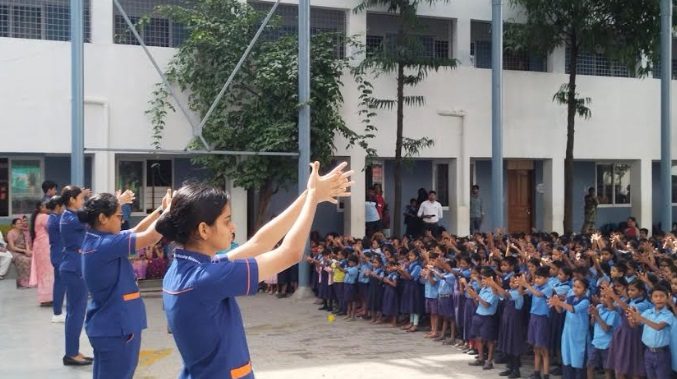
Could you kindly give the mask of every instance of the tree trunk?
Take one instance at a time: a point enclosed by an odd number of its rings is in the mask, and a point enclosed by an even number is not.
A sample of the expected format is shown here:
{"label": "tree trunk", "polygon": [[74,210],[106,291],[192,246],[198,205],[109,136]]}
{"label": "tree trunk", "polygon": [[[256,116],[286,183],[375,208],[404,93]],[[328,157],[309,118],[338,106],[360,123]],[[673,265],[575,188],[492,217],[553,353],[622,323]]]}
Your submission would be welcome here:
{"label": "tree trunk", "polygon": [[256,210],[255,233],[267,222],[266,218],[268,207],[270,203],[273,193],[273,184],[271,180],[267,180],[264,184],[258,191],[258,206]]}
{"label": "tree trunk", "polygon": [[395,158],[394,181],[395,189],[394,194],[393,207],[391,213],[393,217],[393,221],[391,225],[392,235],[399,237],[401,234],[401,197],[402,186],[401,179],[402,157],[403,133],[404,84],[404,66],[399,62],[397,70],[397,122],[396,141]]}
{"label": "tree trunk", "polygon": [[574,181],[574,145],[575,129],[576,107],[576,89],[577,69],[578,47],[575,34],[571,39],[571,47],[569,83],[567,102],[567,139],[564,166],[565,196],[563,227],[565,235],[573,232],[573,203]]}

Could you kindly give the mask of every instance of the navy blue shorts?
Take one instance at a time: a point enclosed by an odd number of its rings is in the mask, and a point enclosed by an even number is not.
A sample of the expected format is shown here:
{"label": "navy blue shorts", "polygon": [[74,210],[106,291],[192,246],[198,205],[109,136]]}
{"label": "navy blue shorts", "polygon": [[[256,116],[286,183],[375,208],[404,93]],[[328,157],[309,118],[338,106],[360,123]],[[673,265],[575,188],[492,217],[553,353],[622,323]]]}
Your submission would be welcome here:
{"label": "navy blue shorts", "polygon": [[488,316],[475,314],[472,319],[471,338],[478,338],[485,341],[496,341],[498,336],[498,328],[497,321],[495,315]]}
{"label": "navy blue shorts", "polygon": [[588,358],[587,367],[592,368],[598,369],[602,368],[606,370],[611,368],[608,364],[608,357],[609,349],[598,349],[591,345],[590,344],[588,352]]}

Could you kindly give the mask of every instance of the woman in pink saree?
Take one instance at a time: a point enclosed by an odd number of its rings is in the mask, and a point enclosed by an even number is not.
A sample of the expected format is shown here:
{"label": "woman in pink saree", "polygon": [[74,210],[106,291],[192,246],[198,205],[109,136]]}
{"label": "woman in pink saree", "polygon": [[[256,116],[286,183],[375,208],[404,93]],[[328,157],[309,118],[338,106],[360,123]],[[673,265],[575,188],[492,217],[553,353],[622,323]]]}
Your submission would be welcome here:
{"label": "woman in pink saree", "polygon": [[39,203],[31,218],[30,232],[33,242],[33,252],[31,268],[30,287],[37,286],[37,295],[40,306],[52,306],[52,298],[54,278],[53,268],[50,259],[50,249],[49,238],[47,230],[48,215],[45,203]]}
{"label": "woman in pink saree", "polygon": [[12,228],[7,234],[8,249],[13,257],[13,262],[17,269],[17,277],[16,284],[17,288],[29,288],[32,255],[30,235],[27,229],[25,217],[23,218],[17,218],[12,220]]}

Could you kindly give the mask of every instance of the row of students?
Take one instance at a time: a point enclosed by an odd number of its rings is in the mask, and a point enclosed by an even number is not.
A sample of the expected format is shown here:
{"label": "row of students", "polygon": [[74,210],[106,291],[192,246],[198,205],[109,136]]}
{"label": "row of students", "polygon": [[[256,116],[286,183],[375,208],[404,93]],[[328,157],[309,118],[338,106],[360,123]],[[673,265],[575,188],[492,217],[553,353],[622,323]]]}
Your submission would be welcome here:
{"label": "row of students", "polygon": [[[633,245],[640,246],[648,241],[623,241],[623,247],[630,246],[630,252],[608,246],[619,244],[615,236],[607,242],[600,235],[593,235],[593,246],[566,243],[564,247],[520,238],[521,248],[507,243],[505,256],[495,248],[477,249],[481,244],[469,243],[449,249],[434,241],[416,241],[412,249],[393,247],[400,241],[390,241],[382,247],[370,243],[372,249],[361,251],[361,243],[340,247],[318,247],[309,260],[314,266],[316,288],[327,310],[338,299],[333,296],[331,276],[324,273],[346,266],[362,275],[370,277],[366,308],[360,307],[362,314],[376,322],[386,321],[395,326],[404,317],[403,330],[416,331],[423,314],[430,318],[431,332],[425,336],[449,343],[458,335],[463,341],[461,345],[477,352],[478,358],[471,364],[492,370],[496,351],[508,366],[500,375],[515,378],[520,377],[521,356],[530,351],[534,353],[534,371],[530,378],[549,378],[553,364],[559,365],[565,378],[594,377],[596,371],[603,370],[606,377],[630,377],[670,378],[677,365],[677,331],[672,328],[675,317],[670,309],[677,296],[677,278],[672,247],[650,252],[631,251]],[[672,243],[673,236],[667,236],[656,244]],[[353,304],[354,309],[360,306],[361,300]],[[492,244],[501,245],[497,237]],[[444,338],[450,328],[449,338]]]}

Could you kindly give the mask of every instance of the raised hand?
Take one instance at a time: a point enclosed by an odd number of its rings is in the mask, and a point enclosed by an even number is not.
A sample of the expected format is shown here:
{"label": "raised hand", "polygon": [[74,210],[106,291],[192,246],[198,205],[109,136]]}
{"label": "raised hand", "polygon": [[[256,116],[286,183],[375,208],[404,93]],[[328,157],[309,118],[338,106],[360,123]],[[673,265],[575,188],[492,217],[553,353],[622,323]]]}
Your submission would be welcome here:
{"label": "raised hand", "polygon": [[127,190],[123,192],[119,190],[116,192],[117,198],[118,200],[121,205],[127,204],[131,204],[134,200],[135,199],[135,195],[131,190]]}
{"label": "raised hand", "polygon": [[344,173],[342,170],[348,165],[344,162],[340,164],[327,174],[323,176],[319,176],[319,170],[320,166],[318,162],[314,162],[311,164],[312,170],[308,183],[308,189],[314,189],[318,196],[319,202],[330,202],[334,204],[338,203],[337,198],[350,196],[351,194],[348,190],[353,183],[350,179],[353,173],[352,170]]}
{"label": "raised hand", "polygon": [[167,191],[165,195],[162,200],[162,207],[165,211],[169,209],[172,201],[173,195],[172,191],[171,189],[167,189]]}

